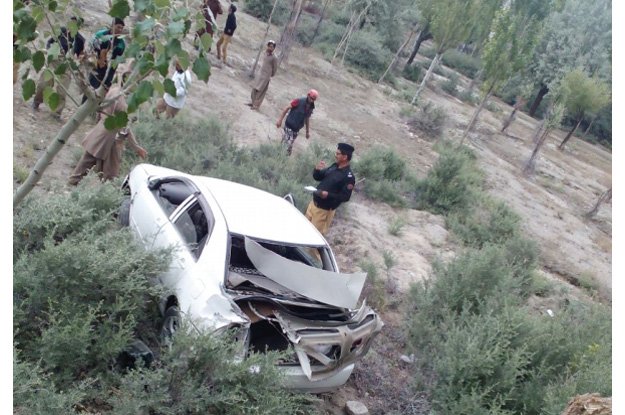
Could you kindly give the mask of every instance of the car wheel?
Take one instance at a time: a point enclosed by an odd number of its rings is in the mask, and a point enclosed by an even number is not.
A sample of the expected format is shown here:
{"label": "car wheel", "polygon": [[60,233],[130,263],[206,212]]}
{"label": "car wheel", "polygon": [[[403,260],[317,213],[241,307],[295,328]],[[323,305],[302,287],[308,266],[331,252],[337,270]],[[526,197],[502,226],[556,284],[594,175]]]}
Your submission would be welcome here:
{"label": "car wheel", "polygon": [[180,312],[177,306],[170,306],[165,312],[163,319],[163,322],[160,335],[163,342],[167,343],[171,342],[171,339],[176,331],[178,330],[181,324],[181,317]]}
{"label": "car wheel", "polygon": [[122,201],[119,208],[118,213],[118,220],[121,226],[122,226],[126,227],[130,225],[130,206],[131,202],[129,197],[125,197]]}

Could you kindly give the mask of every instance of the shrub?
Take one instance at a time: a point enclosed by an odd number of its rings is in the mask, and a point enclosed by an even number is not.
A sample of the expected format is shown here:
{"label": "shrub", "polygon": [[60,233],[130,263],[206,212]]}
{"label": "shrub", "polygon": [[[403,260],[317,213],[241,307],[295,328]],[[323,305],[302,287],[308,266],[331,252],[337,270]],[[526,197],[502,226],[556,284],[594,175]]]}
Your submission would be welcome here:
{"label": "shrub", "polygon": [[476,94],[475,94],[469,89],[465,89],[456,96],[462,101],[471,105],[476,105],[479,99]]}
{"label": "shrub", "polygon": [[442,90],[449,94],[453,96],[455,96],[459,93],[457,88],[458,84],[458,77],[456,74],[452,72],[449,77],[449,78],[444,81],[441,85]]}
{"label": "shrub", "polygon": [[477,203],[469,212],[453,213],[447,218],[447,226],[462,240],[464,244],[474,247],[479,248],[488,243],[500,244],[504,242],[518,234],[519,230],[520,217],[509,208],[505,203],[493,201],[487,197],[482,197],[477,199]]}
{"label": "shrub", "polygon": [[445,214],[455,212],[465,212],[472,204],[482,184],[482,178],[475,165],[475,156],[466,148],[458,149],[454,148],[443,150],[438,160],[430,170],[427,177],[417,182],[416,189],[416,202],[418,207],[436,214]]}
{"label": "shrub", "polygon": [[416,64],[412,64],[414,65],[405,66],[402,71],[402,75],[404,78],[416,83],[416,82],[420,82],[422,77],[422,73],[421,66],[420,66]]}
{"label": "shrub", "polygon": [[375,147],[364,154],[355,164],[354,168],[360,175],[368,179],[380,180],[384,179],[394,181],[402,180],[407,174],[406,165],[405,161],[396,154],[392,149],[380,147]]}
{"label": "shrub", "polygon": [[[544,314],[534,315],[522,306],[528,294],[518,276],[533,274],[535,253],[531,254],[521,247],[522,254],[518,256],[521,241],[504,246],[490,246],[478,251],[469,251],[455,259],[447,265],[435,264],[433,279],[413,285],[409,294],[407,330],[409,343],[414,350],[428,358],[418,359],[421,371],[430,372],[433,380],[429,387],[436,413],[445,414],[493,413],[498,414],[559,414],[569,398],[576,394],[598,391],[605,396],[611,396],[610,370],[611,328],[610,310],[602,306],[589,306],[575,301],[551,318]],[[601,372],[608,375],[601,379]]]}
{"label": "shrub", "polygon": [[366,178],[364,189],[366,196],[375,200],[380,200],[392,206],[402,207],[407,205],[406,195],[410,192],[410,184],[412,180],[407,171],[405,161],[398,156],[393,150],[380,147],[377,147],[366,152],[358,162],[354,163],[354,170],[358,178]]}
{"label": "shrub", "polygon": [[444,65],[457,71],[470,78],[474,79],[481,68],[480,59],[454,49],[448,49],[443,55],[441,60]]}
{"label": "shrub", "polygon": [[94,183],[87,178],[74,190],[68,195],[56,195],[49,198],[27,198],[15,213],[13,220],[14,259],[28,250],[40,250],[46,242],[51,243],[61,243],[69,234],[79,234],[84,232],[101,233],[111,224],[105,220],[99,220],[103,217],[111,218],[119,206],[122,196],[117,186],[112,182],[94,187]]}
{"label": "shrub", "polygon": [[431,137],[439,137],[442,133],[443,129],[445,126],[448,118],[447,114],[443,108],[435,105],[428,101],[418,104],[414,115],[408,119],[408,125],[426,134]]}
{"label": "shrub", "polygon": [[[244,0],[244,8],[245,12],[265,22],[267,22],[273,6],[273,1],[259,0]],[[290,5],[288,1],[284,0],[278,0],[272,19],[272,23],[278,25],[283,25],[288,21],[290,13]]]}
{"label": "shrub", "polygon": [[362,72],[371,79],[377,80],[384,71],[392,58],[391,52],[383,46],[376,34],[363,30],[353,34],[348,46],[345,61]]}

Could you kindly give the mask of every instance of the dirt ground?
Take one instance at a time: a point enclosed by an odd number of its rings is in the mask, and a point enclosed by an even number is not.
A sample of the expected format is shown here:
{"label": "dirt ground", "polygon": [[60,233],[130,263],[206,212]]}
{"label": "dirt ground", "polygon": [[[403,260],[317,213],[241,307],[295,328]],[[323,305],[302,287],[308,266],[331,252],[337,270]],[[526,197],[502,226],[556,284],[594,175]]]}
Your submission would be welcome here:
{"label": "dirt ground", "polygon": [[[281,139],[275,123],[281,111],[293,98],[304,96],[308,89],[315,88],[320,94],[311,123],[311,138],[308,142],[302,134],[296,141],[294,152],[302,151],[314,141],[333,148],[339,140],[351,142],[356,148],[355,157],[378,145],[395,149],[419,176],[424,176],[436,160],[432,139],[412,133],[400,115],[401,109],[409,106],[390,87],[378,85],[349,72],[346,68],[333,67],[315,50],[295,47],[291,52],[288,66],[281,67],[271,82],[265,101],[258,112],[244,105],[249,102],[251,80],[247,75],[263,39],[265,25],[241,11],[237,12],[238,28],[228,51],[229,65],[220,64],[212,53],[212,74],[208,84],[195,80],[183,112],[188,117],[215,116],[227,125],[235,141],[246,146]],[[540,245],[542,271],[550,278],[567,282],[590,281],[608,302],[611,297],[611,279],[612,219],[611,204],[604,204],[594,220],[586,220],[583,216],[603,192],[611,187],[612,154],[604,149],[572,138],[564,152],[556,149],[565,132],[557,131],[551,135],[540,154],[535,175],[528,178],[520,172],[532,149],[531,138],[537,121],[521,113],[506,135],[499,134],[500,124],[512,108],[501,102],[496,102],[497,112],[483,111],[475,133],[467,143],[474,149],[486,177],[489,192],[495,197],[506,202],[521,216],[525,233]],[[412,282],[428,278],[434,260],[452,258],[459,248],[445,228],[444,218],[423,211],[393,208],[367,200],[357,192],[338,214],[328,237],[343,271],[356,271],[362,258],[368,258],[383,267],[382,251],[392,251],[396,265],[381,277],[391,279],[400,296]],[[13,98],[13,150],[14,170],[30,168],[63,124],[53,118],[45,105],[35,114],[22,99],[20,87],[15,86]],[[66,179],[81,152],[80,140],[92,125],[91,121],[82,125],[46,172],[36,192],[64,191]],[[444,136],[458,141],[474,108],[439,90],[428,89],[422,98],[444,108],[449,119]],[[371,396],[361,396],[353,377],[346,386],[326,400],[328,413],[339,413],[336,408],[348,398],[358,398],[369,404],[373,414],[378,406]],[[83,1],[88,35],[107,23],[101,2]],[[389,222],[401,217],[406,223],[398,237],[388,232]],[[382,338],[400,327],[401,320],[389,314]],[[76,105],[69,103],[63,116],[66,121]],[[280,31],[272,26],[269,37],[278,40]],[[395,353],[401,353],[401,342],[397,341]],[[222,28],[226,17],[219,16],[218,23]],[[378,352],[383,349],[383,341],[379,341]],[[415,84],[410,84],[410,93],[414,92]]]}

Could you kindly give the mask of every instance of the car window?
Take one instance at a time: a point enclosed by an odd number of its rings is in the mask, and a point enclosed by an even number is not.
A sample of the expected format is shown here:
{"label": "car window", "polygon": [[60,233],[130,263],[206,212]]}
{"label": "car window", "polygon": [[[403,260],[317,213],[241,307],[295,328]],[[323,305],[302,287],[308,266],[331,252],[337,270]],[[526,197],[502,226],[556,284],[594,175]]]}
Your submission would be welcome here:
{"label": "car window", "polygon": [[154,193],[162,209],[168,217],[172,214],[179,205],[195,192],[190,186],[185,183],[180,181],[171,180],[169,181],[157,183],[154,189]]}
{"label": "car window", "polygon": [[178,214],[173,223],[176,229],[179,233],[185,246],[193,253],[196,259],[198,259],[210,235],[214,221],[211,213],[207,209],[203,209],[197,200]]}

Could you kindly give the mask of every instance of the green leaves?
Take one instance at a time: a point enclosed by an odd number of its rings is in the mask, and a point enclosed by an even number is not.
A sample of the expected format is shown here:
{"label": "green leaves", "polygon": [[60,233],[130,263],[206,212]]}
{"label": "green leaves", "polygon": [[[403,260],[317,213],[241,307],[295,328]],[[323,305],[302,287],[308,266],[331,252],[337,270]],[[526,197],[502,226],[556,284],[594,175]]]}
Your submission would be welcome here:
{"label": "green leaves", "polygon": [[22,95],[24,100],[27,101],[35,94],[36,87],[35,82],[31,79],[27,79],[22,85]]}
{"label": "green leaves", "polygon": [[165,79],[163,83],[164,91],[170,95],[174,97],[176,97],[176,90],[174,82],[171,79],[167,78],[169,79]]}
{"label": "green leaves", "polygon": [[150,99],[153,93],[154,89],[152,85],[149,81],[142,81],[138,86],[134,93],[131,94],[128,99],[128,112],[131,113],[135,111],[143,103]]}
{"label": "green leaves", "polygon": [[21,11],[14,13],[14,22],[16,19],[18,20],[16,25],[14,25],[14,32],[17,36],[19,40],[25,43],[36,39],[37,35],[36,29],[37,29],[37,21],[26,12]]}
{"label": "green leaves", "polygon": [[130,15],[130,8],[127,0],[117,0],[114,1],[111,9],[108,14],[112,17],[122,19]]}
{"label": "green leaves", "polygon": [[32,60],[33,66],[36,72],[39,72],[43,66],[45,62],[45,56],[43,52],[42,51],[38,51],[32,56]]}
{"label": "green leaves", "polygon": [[108,130],[117,130],[126,127],[128,123],[128,114],[123,111],[118,111],[112,115],[107,117],[104,122],[105,128]]}
{"label": "green leaves", "polygon": [[211,47],[213,39],[212,38],[208,33],[204,33],[200,38],[201,43],[203,50],[204,50],[208,51]]}
{"label": "green leaves", "polygon": [[210,65],[208,61],[202,52],[196,59],[193,64],[192,70],[201,81],[208,82],[210,75]]}
{"label": "green leaves", "polygon": [[58,93],[57,93],[50,87],[46,87],[44,90],[43,97],[44,101],[52,111],[55,111],[58,106],[60,101],[60,97]]}

